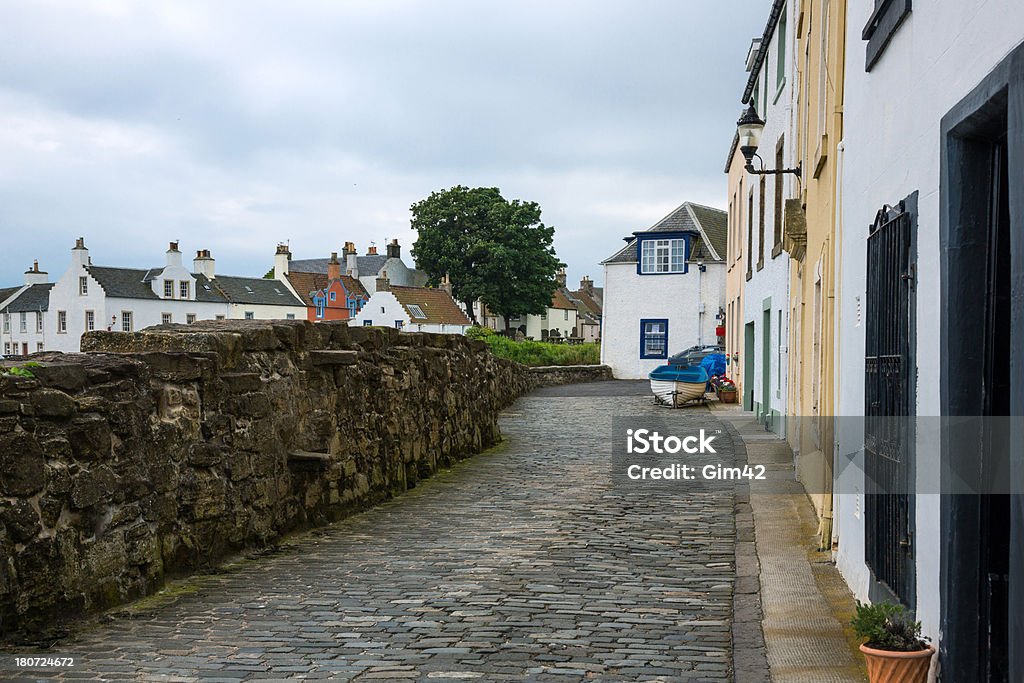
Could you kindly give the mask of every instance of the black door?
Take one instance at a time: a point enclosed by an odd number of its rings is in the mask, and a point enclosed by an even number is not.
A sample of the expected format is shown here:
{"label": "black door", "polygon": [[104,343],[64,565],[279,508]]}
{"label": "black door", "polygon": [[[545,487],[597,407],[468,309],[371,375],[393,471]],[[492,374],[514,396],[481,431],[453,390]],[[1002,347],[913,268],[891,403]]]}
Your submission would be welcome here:
{"label": "black door", "polygon": [[914,503],[913,494],[913,454],[907,417],[914,414],[914,366],[912,354],[914,337],[913,302],[914,281],[913,228],[912,212],[905,199],[895,207],[883,207],[877,214],[868,238],[868,260],[865,317],[866,330],[865,369],[865,517],[866,561],[885,596],[913,607],[915,598],[915,582],[913,538]]}

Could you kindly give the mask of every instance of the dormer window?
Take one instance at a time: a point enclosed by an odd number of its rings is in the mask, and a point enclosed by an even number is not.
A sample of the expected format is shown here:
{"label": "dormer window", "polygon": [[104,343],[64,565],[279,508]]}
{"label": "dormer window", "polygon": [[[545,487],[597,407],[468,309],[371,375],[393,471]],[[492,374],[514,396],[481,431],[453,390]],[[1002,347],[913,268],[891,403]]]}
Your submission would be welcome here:
{"label": "dormer window", "polygon": [[190,281],[181,281],[179,284],[179,291],[181,299],[190,299]]}
{"label": "dormer window", "polygon": [[686,238],[673,238],[671,239],[641,239],[640,258],[640,273],[645,274],[685,273],[686,269]]}
{"label": "dormer window", "polygon": [[164,286],[164,298],[173,298],[174,290],[174,282],[171,280],[164,280],[163,284]]}

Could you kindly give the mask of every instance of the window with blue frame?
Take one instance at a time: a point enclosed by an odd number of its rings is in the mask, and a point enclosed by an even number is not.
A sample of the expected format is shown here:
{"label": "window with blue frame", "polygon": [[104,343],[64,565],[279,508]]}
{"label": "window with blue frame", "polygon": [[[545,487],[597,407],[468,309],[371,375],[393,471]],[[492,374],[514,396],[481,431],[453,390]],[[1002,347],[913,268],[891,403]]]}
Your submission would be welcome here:
{"label": "window with blue frame", "polygon": [[371,320],[364,320],[363,325],[364,326],[372,326],[373,324]]}
{"label": "window with blue frame", "polygon": [[336,292],[332,291],[329,294],[329,300],[333,303],[336,299]]}
{"label": "window with blue frame", "polygon": [[396,329],[402,329],[404,324],[405,323],[401,320],[394,320],[394,325]]}
{"label": "window with blue frame", "polygon": [[640,324],[640,358],[645,359],[665,359],[668,355],[668,319],[641,319]]}
{"label": "window with blue frame", "polygon": [[667,239],[641,239],[640,270],[641,274],[657,274],[680,273],[686,272],[686,238],[671,238]]}
{"label": "window with blue frame", "polygon": [[325,297],[318,295],[314,296],[313,300],[315,308],[315,313],[316,317],[322,319],[325,315],[325,310],[326,302]]}

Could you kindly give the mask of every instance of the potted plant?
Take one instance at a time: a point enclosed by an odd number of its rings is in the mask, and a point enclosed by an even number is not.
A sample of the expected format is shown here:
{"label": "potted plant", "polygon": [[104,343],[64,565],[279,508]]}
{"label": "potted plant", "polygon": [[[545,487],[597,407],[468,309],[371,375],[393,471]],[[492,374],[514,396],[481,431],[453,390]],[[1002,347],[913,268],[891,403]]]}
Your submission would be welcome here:
{"label": "potted plant", "polygon": [[914,620],[910,612],[904,606],[883,602],[868,605],[857,601],[856,612],[851,624],[857,635],[867,641],[859,647],[865,656],[869,680],[873,683],[926,683],[931,659],[936,649],[921,636],[921,623]]}
{"label": "potted plant", "polygon": [[727,377],[722,377],[717,384],[716,388],[719,400],[725,403],[735,403],[737,399],[737,389],[732,380]]}

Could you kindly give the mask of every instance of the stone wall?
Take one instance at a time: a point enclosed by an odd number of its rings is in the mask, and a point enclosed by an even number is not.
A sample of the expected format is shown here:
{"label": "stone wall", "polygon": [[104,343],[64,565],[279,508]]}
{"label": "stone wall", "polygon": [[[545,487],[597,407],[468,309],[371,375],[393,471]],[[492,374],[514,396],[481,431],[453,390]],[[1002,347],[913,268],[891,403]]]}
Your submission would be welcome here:
{"label": "stone wall", "polygon": [[611,368],[606,365],[575,365],[573,366],[544,366],[527,368],[530,378],[531,388],[543,386],[548,386],[610,380],[614,379]]}
{"label": "stone wall", "polygon": [[158,590],[167,575],[213,566],[229,552],[264,544],[297,527],[326,523],[400,493],[448,464],[489,447],[499,439],[497,413],[527,389],[588,371],[567,369],[548,375],[493,357],[482,343],[456,336],[407,333],[326,323],[226,321],[154,328],[135,334],[95,332],[84,335],[81,354],[37,353],[32,378],[0,377],[0,632],[39,626],[58,614],[72,614],[116,604]]}

